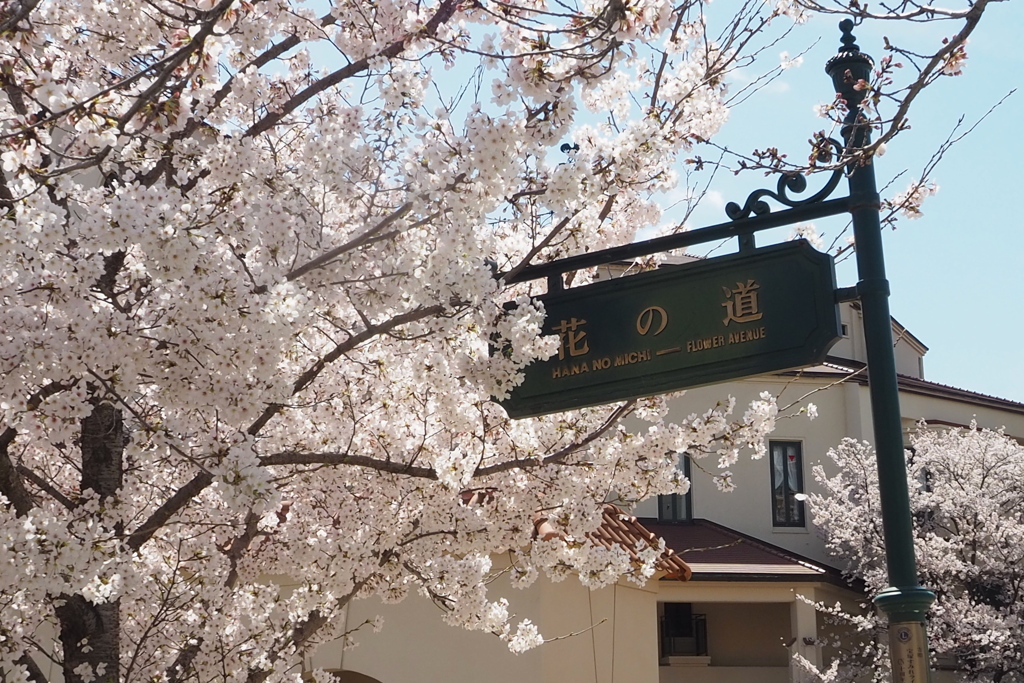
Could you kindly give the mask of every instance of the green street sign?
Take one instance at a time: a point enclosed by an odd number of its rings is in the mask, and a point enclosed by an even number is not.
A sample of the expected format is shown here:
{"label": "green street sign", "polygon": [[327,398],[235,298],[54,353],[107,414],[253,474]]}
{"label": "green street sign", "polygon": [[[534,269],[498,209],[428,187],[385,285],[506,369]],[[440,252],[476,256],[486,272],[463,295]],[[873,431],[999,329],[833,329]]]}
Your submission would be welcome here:
{"label": "green street sign", "polygon": [[546,312],[543,334],[560,335],[559,353],[526,367],[524,381],[502,404],[511,417],[519,418],[652,395],[820,363],[841,335],[833,260],[801,239],[756,250],[595,283],[540,297]]}

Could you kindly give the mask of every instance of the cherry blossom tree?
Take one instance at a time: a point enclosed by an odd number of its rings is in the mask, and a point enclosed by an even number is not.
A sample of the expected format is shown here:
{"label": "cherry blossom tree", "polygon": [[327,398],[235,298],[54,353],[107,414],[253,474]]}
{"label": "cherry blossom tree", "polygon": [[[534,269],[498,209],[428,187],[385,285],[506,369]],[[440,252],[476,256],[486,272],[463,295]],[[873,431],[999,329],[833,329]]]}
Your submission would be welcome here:
{"label": "cherry blossom tree", "polygon": [[[520,381],[525,364],[553,353],[556,341],[541,336],[540,284],[506,284],[527,265],[630,241],[638,229],[661,221],[656,195],[676,184],[675,161],[716,132],[728,114],[730,71],[755,64],[804,11],[797,3],[744,2],[711,24],[701,3],[651,0],[597,2],[201,0],[1,0],[0,10],[0,578],[0,679],[44,681],[52,670],[65,680],[277,680],[300,675],[302,658],[324,640],[346,636],[337,617],[352,600],[422,593],[439,605],[448,623],[494,633],[518,652],[543,640],[529,620],[513,620],[504,597],[486,592],[493,553],[511,552],[519,584],[574,575],[590,585],[653,572],[656,547],[638,567],[623,554],[586,542],[609,498],[628,502],[688,487],[677,467],[679,453],[716,454],[726,467],[745,444],[758,450],[777,413],[770,396],[734,416],[729,401],[680,424],[667,424],[659,398],[511,422],[497,401]],[[900,106],[936,73],[927,61],[893,92]],[[948,45],[959,47],[986,3],[945,13],[964,27]],[[541,512],[558,532],[536,539],[533,519]],[[620,421],[629,414],[649,422],[647,430],[627,432]]]}
{"label": "cherry blossom tree", "polygon": [[[933,663],[956,667],[966,680],[999,682],[1019,679],[1024,673],[1024,637],[1020,628],[1024,612],[1024,446],[1000,432],[981,429],[929,429],[923,425],[912,437],[907,459],[909,474],[916,485],[911,488],[911,509],[914,516],[915,546],[922,583],[938,595],[929,618],[929,641],[934,652]],[[815,524],[825,531],[829,550],[851,576],[864,581],[871,595],[887,585],[874,452],[867,444],[847,440],[828,454],[840,472],[830,478],[819,465],[813,474],[826,493],[809,496]],[[864,667],[874,669],[876,678],[885,670],[889,659],[881,649],[888,640],[880,635],[883,625],[873,614],[849,614],[830,606],[822,609],[858,628],[865,637],[865,649],[826,673],[825,680],[846,680],[863,673]]]}

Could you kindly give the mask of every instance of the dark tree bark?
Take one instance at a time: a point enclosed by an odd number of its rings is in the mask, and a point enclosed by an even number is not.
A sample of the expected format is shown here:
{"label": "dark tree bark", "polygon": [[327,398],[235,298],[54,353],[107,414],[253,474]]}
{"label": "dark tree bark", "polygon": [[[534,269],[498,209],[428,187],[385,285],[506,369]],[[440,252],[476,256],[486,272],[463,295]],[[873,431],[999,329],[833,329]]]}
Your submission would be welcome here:
{"label": "dark tree bark", "polygon": [[102,403],[95,406],[92,413],[82,420],[81,443],[82,463],[81,490],[91,489],[97,493],[102,500],[115,495],[123,484],[123,472],[122,465],[124,442],[124,430],[120,411],[110,404]]}
{"label": "dark tree bark", "polygon": [[14,429],[8,428],[0,434],[0,492],[8,499],[15,510],[16,516],[21,517],[26,516],[34,506],[32,498],[17,471],[17,467],[10,458],[8,451],[10,445],[14,440],[16,433]]}
{"label": "dark tree bark", "polygon": [[[119,678],[119,600],[95,605],[80,595],[61,595],[54,610],[60,623],[60,638],[64,651],[63,671],[65,683],[84,683],[84,677],[75,671],[84,664],[88,665],[97,683],[116,682]],[[80,445],[82,456],[81,490],[91,489],[99,495],[101,501],[115,495],[123,481],[124,428],[120,411],[110,404],[100,403],[95,406],[91,414],[82,420]]]}
{"label": "dark tree bark", "polygon": [[60,622],[60,638],[64,651],[63,674],[66,683],[83,683],[86,679],[75,670],[83,664],[88,664],[92,672],[97,673],[102,668],[102,675],[96,675],[95,683],[114,683],[118,680],[119,654],[119,601],[95,605],[79,595],[60,596],[64,602],[54,610]]}

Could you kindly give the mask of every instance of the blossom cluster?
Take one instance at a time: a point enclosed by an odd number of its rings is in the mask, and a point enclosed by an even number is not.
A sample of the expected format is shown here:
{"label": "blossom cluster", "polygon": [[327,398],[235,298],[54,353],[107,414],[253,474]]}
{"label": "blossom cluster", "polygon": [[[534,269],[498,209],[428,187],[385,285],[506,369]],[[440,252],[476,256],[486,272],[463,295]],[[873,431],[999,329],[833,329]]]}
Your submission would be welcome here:
{"label": "blossom cluster", "polygon": [[[487,591],[493,553],[519,552],[518,582],[575,577],[590,586],[652,575],[656,552],[645,552],[640,563],[586,541],[610,495],[627,502],[687,489],[677,461],[683,452],[719,458],[724,489],[740,448],[760,444],[775,420],[770,396],[737,418],[730,403],[670,425],[661,398],[513,422],[497,402],[519,383],[526,364],[555,352],[555,341],[541,336],[543,283],[511,285],[499,276],[525,265],[624,243],[661,218],[653,196],[673,186],[676,155],[716,133],[727,117],[727,73],[759,46],[756,36],[710,30],[706,17],[662,0],[584,4],[566,13],[535,0],[499,4],[450,0],[307,3],[297,0],[43,0],[0,4],[0,433],[0,678],[15,680],[29,674],[29,658],[56,651],[66,681],[107,676],[116,667],[122,680],[285,680],[324,641],[355,638],[340,615],[354,600],[396,601],[420,592],[444,607],[449,623],[495,634],[518,653],[542,641],[537,627]],[[92,643],[59,640],[74,629],[69,599],[119,614],[120,661],[98,661]],[[118,415],[103,458],[84,455],[103,435],[85,435],[82,423],[106,406]],[[548,510],[556,537],[537,541],[533,518]],[[620,420],[635,411],[647,424],[627,431]],[[766,7],[755,25],[765,27],[781,15]]]}
{"label": "blossom cluster", "polygon": [[[1024,668],[1024,639],[1021,635],[1024,605],[1019,588],[1024,580],[1024,500],[1020,485],[1024,472],[1024,447],[1002,432],[982,429],[973,424],[963,429],[930,427],[922,423],[913,435],[907,455],[911,512],[914,522],[914,546],[921,583],[938,596],[929,614],[928,634],[935,663],[955,665],[964,680],[991,681],[1014,679]],[[847,440],[828,454],[837,471],[830,476],[820,465],[813,472],[824,493],[809,496],[815,525],[822,529],[830,552],[851,576],[863,581],[872,595],[888,585],[874,450],[866,443]],[[832,672],[820,672],[823,680],[850,680],[872,668],[883,672],[888,665],[885,638],[876,636],[884,627],[875,615],[851,613],[839,607],[820,605],[820,609],[864,634],[862,651],[836,663]]]}

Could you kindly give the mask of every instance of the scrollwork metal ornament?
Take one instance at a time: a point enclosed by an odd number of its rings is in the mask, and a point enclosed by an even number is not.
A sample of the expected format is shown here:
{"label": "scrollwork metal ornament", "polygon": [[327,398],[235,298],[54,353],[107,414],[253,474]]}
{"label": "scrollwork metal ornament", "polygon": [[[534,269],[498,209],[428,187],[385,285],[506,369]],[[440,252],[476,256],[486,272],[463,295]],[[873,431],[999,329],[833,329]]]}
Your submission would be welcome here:
{"label": "scrollwork metal ornament", "polygon": [[[838,53],[827,62],[826,71],[832,77],[837,96],[845,102],[847,113],[843,122],[842,135],[847,145],[830,138],[826,141],[835,153],[834,159],[842,159],[845,151],[862,147],[870,141],[870,130],[859,109],[867,91],[859,83],[870,78],[874,63],[871,57],[861,51],[852,32],[855,25],[851,19],[840,21],[841,43]],[[802,200],[793,199],[788,196],[789,192],[800,193],[806,190],[807,183],[805,177],[797,172],[783,173],[779,179],[775,191],[760,189],[751,193],[742,207],[732,201],[726,205],[726,214],[732,221],[769,214],[772,208],[762,198],[770,198],[794,210],[823,201],[836,189],[846,172],[845,168],[836,168],[822,190]]]}
{"label": "scrollwork metal ornament", "polygon": [[[794,209],[818,203],[826,200],[838,186],[844,174],[843,168],[835,168],[823,188],[811,196],[800,199],[791,197],[790,193],[801,193],[807,190],[807,181],[804,174],[797,172],[781,172],[775,191],[767,189],[757,189],[749,195],[742,207],[734,202],[729,202],[724,209],[731,220],[739,220],[748,218],[752,215],[762,216],[771,212],[771,206],[762,198],[770,198],[787,207]],[[832,148],[833,158],[841,158],[844,147],[836,140],[830,138],[824,141]]]}

